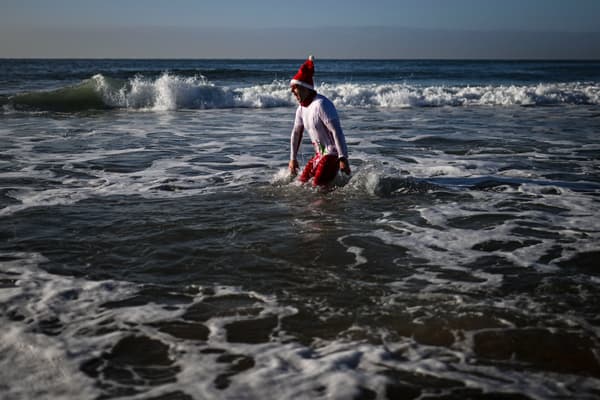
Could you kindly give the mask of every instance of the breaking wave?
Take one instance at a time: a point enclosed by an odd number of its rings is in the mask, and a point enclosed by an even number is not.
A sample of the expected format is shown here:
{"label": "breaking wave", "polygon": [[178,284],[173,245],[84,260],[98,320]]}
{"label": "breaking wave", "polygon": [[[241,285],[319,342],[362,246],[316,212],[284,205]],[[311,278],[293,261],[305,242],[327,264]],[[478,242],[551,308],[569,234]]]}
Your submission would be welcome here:
{"label": "breaking wave", "polygon": [[[49,91],[39,91],[19,94],[3,99],[2,103],[5,109],[69,112],[109,109],[126,109],[160,111],[168,111],[185,109],[248,108],[265,108],[294,106],[295,102],[289,90],[287,81],[275,81],[271,83],[244,87],[217,86],[201,75],[191,76],[174,75],[166,72],[154,79],[138,75],[127,80],[111,78],[98,74],[75,85]],[[397,83],[357,83],[321,84],[317,89],[332,100],[338,107],[376,107],[387,108],[483,106],[510,106],[595,105],[600,104],[600,84],[572,82],[568,83],[543,83],[531,85],[437,86],[421,86]]]}

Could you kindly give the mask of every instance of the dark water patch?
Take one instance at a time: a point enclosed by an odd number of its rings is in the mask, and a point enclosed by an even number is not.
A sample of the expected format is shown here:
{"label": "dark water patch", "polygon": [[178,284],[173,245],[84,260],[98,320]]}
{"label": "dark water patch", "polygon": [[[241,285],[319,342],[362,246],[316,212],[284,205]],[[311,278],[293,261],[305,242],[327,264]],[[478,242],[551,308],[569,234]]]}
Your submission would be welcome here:
{"label": "dark water patch", "polygon": [[538,262],[545,264],[549,264],[554,260],[559,259],[562,255],[564,250],[563,246],[559,245],[554,245],[543,254],[539,257]]}
{"label": "dark water patch", "polygon": [[375,400],[377,397],[377,392],[366,387],[362,386],[358,386],[356,389],[357,393],[354,397],[354,399],[361,400]]}
{"label": "dark water patch", "polygon": [[477,333],[474,337],[474,350],[477,355],[485,359],[500,361],[506,365],[519,369],[524,368],[596,377],[600,377],[600,364],[594,353],[600,349],[599,345],[594,339],[579,333],[575,333],[564,331],[551,331],[544,329],[530,328],[532,329],[510,329]]}
{"label": "dark water patch", "polygon": [[375,318],[377,326],[383,327],[391,333],[400,337],[411,338],[417,343],[424,345],[431,346],[451,348],[455,342],[464,340],[467,332],[479,331],[485,329],[501,328],[506,326],[506,322],[493,313],[482,312],[454,311],[443,308],[436,310],[430,309],[423,315],[413,312],[409,314],[402,311],[381,313]]}
{"label": "dark water patch", "polygon": [[67,301],[71,301],[78,300],[80,296],[81,291],[77,289],[69,289],[58,293],[58,297],[62,300]]}
{"label": "dark water patch", "polygon": [[4,108],[5,106],[9,106],[10,102],[9,98],[10,98],[9,96],[5,95],[0,95],[0,109]]}
{"label": "dark water patch", "polygon": [[[339,265],[352,265],[355,261],[354,256],[348,252],[346,248],[336,241],[334,243],[335,238],[326,233],[335,230],[334,221],[322,221],[320,225],[316,225],[323,233],[323,235],[308,235],[299,236],[295,251],[301,250],[302,254],[298,254],[289,261],[295,262],[299,268],[306,268],[305,273],[310,273],[312,277],[319,274],[324,269],[335,273]],[[319,224],[319,220],[314,223]]]}
{"label": "dark water patch", "polygon": [[[314,246],[306,247],[312,255],[306,256],[297,252],[298,245],[284,238],[303,238],[307,235],[297,236],[297,230],[287,224],[284,230],[278,226],[279,216],[289,214],[287,210],[270,201],[266,202],[246,195],[236,202],[235,196],[219,195],[180,199],[146,199],[136,196],[117,196],[86,199],[71,205],[29,208],[9,216],[4,222],[15,229],[10,232],[10,242],[0,242],[0,248],[41,253],[47,260],[42,264],[45,269],[54,273],[88,277],[92,279],[123,279],[144,283],[176,284],[201,279],[206,284],[218,279],[221,284],[238,285],[249,277],[265,276],[256,283],[269,287],[268,275],[289,264],[286,259],[310,262],[316,257],[327,258],[331,253],[323,241],[308,239]],[[353,256],[334,240],[337,254],[353,263]],[[269,206],[267,218],[260,204]],[[228,198],[227,208],[220,200],[223,196]],[[290,282],[290,275],[277,274]],[[329,265],[336,265],[336,259],[332,258]],[[281,239],[273,242],[273,236]]]}
{"label": "dark water patch", "polygon": [[223,354],[216,359],[217,363],[225,364],[229,364],[225,372],[217,376],[214,382],[215,387],[220,390],[228,388],[231,382],[231,378],[240,373],[255,367],[255,362],[253,358],[244,355],[232,354]]}
{"label": "dark water patch", "polygon": [[[62,138],[57,140],[46,140],[34,146],[32,150],[39,154],[56,154],[58,158],[61,155],[71,156],[74,154],[80,154],[94,149],[93,142],[88,138],[70,138],[67,140]],[[43,165],[37,164],[35,169],[42,169]],[[64,132],[62,135],[66,135]]]}
{"label": "dark water patch", "polygon": [[170,184],[160,184],[162,185],[152,187],[151,189],[154,190],[170,192],[176,192],[189,189],[188,187],[178,185]]}
{"label": "dark water patch", "polygon": [[454,343],[455,339],[453,332],[450,331],[447,326],[447,320],[433,317],[432,318],[424,319],[415,324],[412,336],[416,342],[423,345],[449,347]]}
{"label": "dark water patch", "polygon": [[[598,317],[596,304],[600,304],[600,294],[597,289],[595,282],[591,281],[587,276],[579,277],[575,277],[558,275],[546,278],[537,287],[534,292],[536,298],[542,305],[544,312],[551,313],[558,315],[567,314],[571,312],[575,309],[580,310],[582,317],[589,321],[593,321]],[[550,326],[565,329],[573,329],[575,325],[572,321],[559,318]]]}
{"label": "dark water patch", "polygon": [[207,341],[210,331],[205,325],[198,323],[179,321],[169,321],[167,322],[162,322],[151,325],[162,332],[163,332],[180,339],[196,341]]}
{"label": "dark water patch", "polygon": [[465,267],[476,270],[481,270],[487,273],[497,274],[502,276],[502,283],[500,288],[498,289],[500,294],[507,295],[510,293],[516,293],[529,292],[534,289],[539,285],[543,278],[537,271],[516,264],[503,256],[495,254],[492,254],[479,257],[476,260],[465,265]]}
{"label": "dark water patch", "polygon": [[[183,167],[176,167],[170,168],[168,169],[169,173],[183,177],[194,177],[199,175],[200,171],[197,170],[190,166],[185,166]],[[207,173],[207,178],[210,178]],[[173,179],[177,179],[175,178],[170,178]]]}
{"label": "dark water patch", "polygon": [[10,321],[20,322],[24,321],[28,318],[19,311],[14,309],[3,310],[3,306],[0,310],[4,316],[5,315]]}
{"label": "dark water patch", "polygon": [[[3,189],[0,189],[0,210],[5,207],[8,207],[12,205],[16,205],[21,203],[19,200],[15,199],[12,195],[13,191],[17,189],[15,188],[7,188]],[[3,230],[4,231],[0,231],[0,237],[1,239],[4,235],[8,235],[9,233]]]}
{"label": "dark water patch", "polygon": [[[553,227],[543,227],[538,224],[530,224],[526,222],[520,222],[520,224],[525,226],[515,227],[510,232],[516,236],[527,238],[531,238],[545,240],[549,239],[554,240],[559,240],[561,236],[559,232],[558,234],[559,229],[553,229]],[[526,226],[528,225],[534,225],[532,226]]]}
{"label": "dark water patch", "polygon": [[462,388],[466,385],[460,381],[443,378],[420,372],[406,371],[393,369],[389,369],[382,372],[389,382],[386,386],[386,394],[388,399],[413,399],[422,398],[426,393],[437,392],[437,393],[446,392],[454,388]]}
{"label": "dark water patch", "polygon": [[440,204],[448,202],[452,202],[465,203],[473,201],[474,199],[473,195],[465,191],[457,191],[450,188],[445,188],[437,186],[435,191],[427,193],[428,198],[433,200]]}
{"label": "dark water patch", "polygon": [[471,331],[478,331],[486,329],[502,328],[506,326],[506,323],[493,314],[489,314],[481,311],[477,312],[462,311],[455,314],[449,314],[446,319],[446,325],[451,331],[461,333]]}
{"label": "dark water patch", "polygon": [[247,320],[236,321],[226,325],[225,329],[227,333],[227,340],[230,342],[255,344],[268,342],[274,330],[278,324],[278,320],[276,316]]}
{"label": "dark water patch", "polygon": [[229,159],[228,161],[223,161],[222,164],[216,165],[211,166],[212,169],[219,171],[227,172],[232,171],[238,171],[242,169],[264,169],[265,165],[263,164],[246,164],[242,165],[236,164],[233,160]]}
{"label": "dark water patch", "polygon": [[88,326],[81,328],[76,331],[76,335],[86,337],[90,337],[101,336],[117,332],[120,328],[116,322],[113,318],[108,317],[100,320],[96,322],[94,327]]}
{"label": "dark water patch", "polygon": [[281,331],[291,335],[300,343],[309,346],[317,339],[328,340],[334,340],[353,325],[353,321],[346,316],[340,315],[324,315],[317,311],[313,312],[301,309],[299,312],[291,316],[287,316],[281,319]]}
{"label": "dark water patch", "polygon": [[414,179],[388,176],[383,176],[378,178],[372,190],[375,195],[379,197],[386,198],[409,194],[422,194],[439,189],[439,187],[429,182]]}
{"label": "dark water patch", "polygon": [[374,318],[378,325],[383,327],[392,333],[400,336],[401,337],[409,338],[413,337],[415,328],[414,316],[403,310],[388,311],[382,312],[375,316]]}
{"label": "dark water patch", "polygon": [[129,336],[119,341],[115,346],[110,353],[106,354],[106,359],[120,364],[134,366],[146,366],[150,365],[159,366],[168,366],[173,364],[173,360],[169,357],[168,350],[168,346],[157,340],[148,338],[143,336]]}
{"label": "dark water patch", "polygon": [[516,199],[505,199],[507,200],[502,200],[495,204],[495,207],[497,211],[505,213],[517,213],[522,211],[522,204],[526,204],[528,200]]}
{"label": "dark water patch", "polygon": [[[401,139],[397,139],[385,138],[386,139],[374,140],[372,143],[378,146],[377,150],[377,154],[381,154],[385,155],[390,154],[397,153],[399,148],[402,148],[411,146],[411,143]],[[416,160],[408,158],[412,164]]]}
{"label": "dark water patch", "polygon": [[39,321],[33,329],[34,332],[41,333],[50,336],[57,336],[63,332],[64,326],[62,322],[59,317],[49,317]]}
{"label": "dark water patch", "polygon": [[568,260],[562,261],[557,264],[566,270],[570,269],[596,276],[600,275],[600,251],[589,251],[585,252],[580,252]]}
{"label": "dark water patch", "polygon": [[212,318],[218,317],[239,316],[256,316],[263,310],[260,306],[263,302],[256,298],[245,295],[230,294],[232,295],[226,295],[206,298],[201,302],[195,304],[189,308],[183,316],[185,320],[204,322]]}
{"label": "dark water patch", "polygon": [[[519,211],[540,211],[546,213],[559,215],[571,212],[571,210],[561,207],[553,205],[545,204],[539,201],[531,201],[523,200],[518,203]],[[546,194],[552,194],[557,195],[561,193],[557,191],[556,192],[554,188],[550,188],[552,192]]]}
{"label": "dark water patch", "polygon": [[[546,173],[541,176],[545,179],[552,181],[559,181],[565,183],[565,185],[573,184],[575,188],[576,187],[581,184],[583,179],[587,180],[588,177],[577,173],[571,173],[563,170],[568,168],[568,166],[563,166],[561,165],[563,172],[558,172]],[[580,163],[575,160],[571,160],[576,166],[577,169],[572,172],[579,172],[581,167]],[[595,185],[591,185],[592,187],[596,186],[596,187],[600,188],[600,186]]]}
{"label": "dark water patch", "polygon": [[208,164],[209,165],[214,164],[214,166],[218,166],[222,164],[229,164],[233,162],[233,160],[227,154],[219,152],[210,152],[193,158],[189,160],[190,164],[200,165],[204,165]]}
{"label": "dark water patch", "polygon": [[[0,289],[5,289],[17,287],[17,285],[18,279],[12,279],[0,278]],[[2,262],[1,259],[0,262]]]}
{"label": "dark water patch", "polygon": [[171,156],[171,152],[145,151],[139,151],[137,152],[129,152],[101,158],[79,163],[73,163],[73,167],[80,169],[102,170],[107,172],[122,173],[129,173],[142,171],[150,167],[154,161]]}
{"label": "dark water patch", "polygon": [[479,277],[474,276],[469,272],[457,269],[447,268],[439,268],[433,267],[428,270],[436,273],[436,277],[440,279],[444,279],[453,282],[458,282],[481,283],[486,282],[486,280]]}
{"label": "dark water patch", "polygon": [[448,219],[448,224],[450,227],[462,229],[479,230],[492,229],[507,222],[518,218],[516,215],[508,214],[484,213],[473,215],[456,217]]}
{"label": "dark water patch", "polygon": [[522,248],[531,246],[542,243],[541,241],[533,240],[526,240],[522,241],[512,240],[505,241],[499,240],[487,240],[476,244],[471,248],[474,250],[486,252],[494,252],[498,251],[509,252]]}
{"label": "dark water patch", "polygon": [[60,185],[61,183],[60,181],[52,179],[36,178],[22,176],[22,177],[17,176],[13,177],[0,177],[0,185],[2,185],[2,190],[4,193],[8,193],[12,190],[18,189],[22,187],[46,187]]}
{"label": "dark water patch", "polygon": [[466,151],[470,149],[484,147],[489,147],[490,145],[489,141],[473,140],[443,136],[444,135],[426,136],[416,139],[411,142],[419,145],[430,146],[437,148],[443,148],[447,151],[454,151],[447,148],[449,147],[456,146]]}
{"label": "dark water patch", "polygon": [[[413,271],[407,268],[398,268],[404,266],[413,265],[415,258],[408,253],[408,249],[398,245],[394,245],[386,244],[378,238],[371,236],[352,236],[343,239],[343,245],[355,248],[359,253],[359,257],[364,258],[364,264],[359,266],[357,273],[361,275],[360,279],[365,279],[366,281],[381,280],[385,281],[401,279],[411,275]],[[427,260],[420,260],[424,262]]]}
{"label": "dark water patch", "polygon": [[522,183],[512,179],[508,179],[484,176],[485,177],[478,177],[474,178],[466,177],[438,177],[428,178],[427,180],[433,184],[444,187],[448,187],[458,189],[466,189],[496,192],[503,192],[507,190],[507,188],[518,188]]}
{"label": "dark water patch", "polygon": [[[395,382],[386,384],[386,388],[385,392],[388,399],[404,399],[408,400],[417,399],[421,394],[421,390],[413,386],[399,382]],[[386,375],[390,380],[394,380],[393,373],[388,373],[384,375]]]}
{"label": "dark water patch", "polygon": [[[12,163],[13,164],[16,157],[15,155],[6,153],[0,153],[0,162],[3,162],[7,164],[5,165],[1,165],[0,163],[0,171],[4,171],[6,167],[7,168],[12,167]],[[5,143],[4,146],[4,151],[12,150],[17,149],[17,147],[13,145],[9,145],[9,143]],[[7,171],[10,169],[6,169]]]}
{"label": "dark water patch", "polygon": [[200,350],[199,352],[202,354],[222,354],[226,353],[226,350],[218,348],[214,348],[210,347],[209,348],[205,348]]}
{"label": "dark water patch", "polygon": [[576,156],[584,158],[584,159],[593,161],[600,160],[600,149],[592,149],[580,148],[575,150],[574,154],[576,155]]}
{"label": "dark water patch", "polygon": [[131,307],[140,306],[152,303],[159,304],[166,306],[176,306],[191,303],[194,299],[186,294],[169,291],[170,288],[154,286],[146,286],[139,291],[135,296],[125,299],[117,301],[113,301],[102,304],[101,307],[111,309],[126,307]]}
{"label": "dark water patch", "polygon": [[504,268],[493,271],[502,275],[502,284],[498,291],[494,293],[505,296],[512,295],[518,295],[521,293],[534,293],[543,283],[543,277],[534,270],[522,267],[520,268],[516,268],[508,269]]}
{"label": "dark water patch", "polygon": [[129,336],[122,339],[108,352],[103,353],[100,357],[91,359],[82,364],[80,369],[89,376],[97,379],[96,383],[103,393],[102,398],[128,396],[145,392],[144,388],[149,388],[175,382],[176,376],[180,371],[180,367],[176,366],[169,354],[169,347],[160,341],[143,336]]}

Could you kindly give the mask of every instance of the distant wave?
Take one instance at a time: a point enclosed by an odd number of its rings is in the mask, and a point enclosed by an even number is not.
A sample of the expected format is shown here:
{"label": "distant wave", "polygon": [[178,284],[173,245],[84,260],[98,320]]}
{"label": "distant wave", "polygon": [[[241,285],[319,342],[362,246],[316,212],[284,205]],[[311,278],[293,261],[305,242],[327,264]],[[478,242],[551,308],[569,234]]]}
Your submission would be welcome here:
{"label": "distant wave", "polygon": [[[5,109],[70,112],[107,109],[126,109],[164,111],[185,109],[246,108],[265,108],[294,106],[295,102],[289,90],[287,82],[282,81],[246,87],[217,86],[200,75],[190,76],[165,73],[152,79],[139,75],[127,80],[111,78],[98,74],[75,85],[51,91],[39,91],[15,95],[1,100]],[[393,83],[357,83],[321,84],[317,90],[331,99],[338,107],[374,107],[393,108],[459,106],[509,106],[513,105],[530,106],[562,105],[566,104],[581,105],[600,104],[600,84],[574,82],[570,83],[547,83],[532,85],[444,86],[421,86]]]}
{"label": "distant wave", "polygon": [[435,86],[421,87],[402,84],[345,84],[330,86],[326,85],[320,88],[320,92],[326,95],[337,104],[345,106],[407,107],[471,106],[508,106],[513,105],[534,106],[572,104],[600,104],[600,86],[595,84],[569,83],[557,83],[555,84],[543,84],[523,86],[467,86],[463,87],[443,86]]}

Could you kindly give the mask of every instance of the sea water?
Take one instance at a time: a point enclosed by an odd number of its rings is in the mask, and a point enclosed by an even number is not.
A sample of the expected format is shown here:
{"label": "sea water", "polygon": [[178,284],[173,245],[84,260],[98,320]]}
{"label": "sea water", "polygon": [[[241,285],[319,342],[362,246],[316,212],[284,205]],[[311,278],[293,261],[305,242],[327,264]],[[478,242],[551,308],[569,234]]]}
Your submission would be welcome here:
{"label": "sea water", "polygon": [[[137,399],[527,399],[600,398],[600,64],[596,62],[316,60],[317,90],[331,99],[338,108],[350,152],[351,177],[340,175],[327,191],[295,183],[286,171],[295,104],[287,84],[303,60],[1,60],[0,73],[0,397],[4,399],[118,398]],[[312,156],[311,145],[305,137],[300,153],[301,164]]]}

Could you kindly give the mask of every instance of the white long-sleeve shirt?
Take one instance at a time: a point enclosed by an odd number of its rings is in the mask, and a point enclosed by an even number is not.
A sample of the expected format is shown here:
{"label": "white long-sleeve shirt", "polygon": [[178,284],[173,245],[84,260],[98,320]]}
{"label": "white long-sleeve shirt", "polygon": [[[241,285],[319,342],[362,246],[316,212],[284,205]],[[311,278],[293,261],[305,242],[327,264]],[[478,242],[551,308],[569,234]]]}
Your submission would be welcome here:
{"label": "white long-sleeve shirt", "polygon": [[336,155],[339,157],[348,157],[348,152],[345,138],[336,109],[332,102],[323,95],[317,94],[311,103],[306,107],[299,105],[296,112],[294,125],[291,136],[291,145],[290,160],[296,160],[302,137],[304,131],[307,130],[316,152],[319,155]]}

